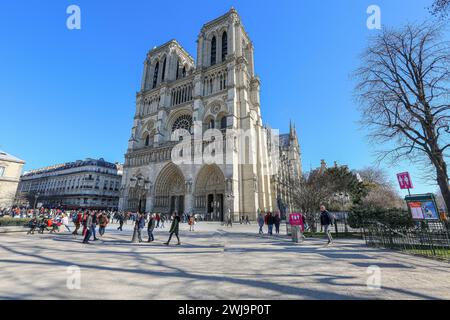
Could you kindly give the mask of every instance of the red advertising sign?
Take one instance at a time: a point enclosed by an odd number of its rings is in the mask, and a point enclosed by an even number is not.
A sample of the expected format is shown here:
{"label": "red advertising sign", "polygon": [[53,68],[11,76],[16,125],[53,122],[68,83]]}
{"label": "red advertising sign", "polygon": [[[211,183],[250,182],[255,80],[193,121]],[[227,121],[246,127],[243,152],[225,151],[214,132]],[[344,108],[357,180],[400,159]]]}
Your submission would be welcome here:
{"label": "red advertising sign", "polygon": [[412,189],[413,187],[412,182],[410,177],[409,172],[405,172],[397,174],[397,178],[399,183],[400,189]]}
{"label": "red advertising sign", "polygon": [[301,226],[303,230],[303,222],[302,215],[299,213],[291,213],[289,216],[289,223],[293,226]]}

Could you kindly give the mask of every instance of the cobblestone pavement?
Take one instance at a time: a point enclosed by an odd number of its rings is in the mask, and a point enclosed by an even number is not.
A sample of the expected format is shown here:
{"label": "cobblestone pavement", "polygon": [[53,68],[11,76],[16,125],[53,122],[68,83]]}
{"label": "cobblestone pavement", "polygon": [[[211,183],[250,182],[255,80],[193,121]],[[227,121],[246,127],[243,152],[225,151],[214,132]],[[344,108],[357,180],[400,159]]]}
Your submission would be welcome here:
{"label": "cobblestone pavement", "polygon": [[[130,224],[120,233],[114,225],[109,226],[102,240],[86,244],[81,244],[81,237],[75,237],[67,232],[54,235],[27,235],[23,233],[0,234],[0,299],[443,299],[450,299],[450,264],[379,249],[368,248],[359,240],[337,240],[334,245],[326,247],[323,239],[312,239],[300,244],[294,244],[284,237],[257,236],[257,226],[236,224],[230,229],[215,223],[198,223],[195,232],[189,232],[187,225],[181,225],[182,246],[175,246],[175,241],[168,247],[163,244],[168,238],[168,228],[155,231],[155,243],[130,244],[132,233]],[[381,289],[368,288],[367,282],[371,283],[371,266],[380,267]],[[81,289],[73,289],[74,275],[70,266],[77,266],[80,271]]]}

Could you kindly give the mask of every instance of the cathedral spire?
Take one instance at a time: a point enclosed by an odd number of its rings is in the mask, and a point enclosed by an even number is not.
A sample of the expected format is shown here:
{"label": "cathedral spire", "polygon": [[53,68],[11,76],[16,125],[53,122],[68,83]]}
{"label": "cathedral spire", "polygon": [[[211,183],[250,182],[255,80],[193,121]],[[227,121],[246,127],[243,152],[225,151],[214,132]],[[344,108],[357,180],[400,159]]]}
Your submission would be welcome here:
{"label": "cathedral spire", "polygon": [[292,120],[290,120],[290,127],[289,132],[290,138],[292,141],[295,137],[295,123],[294,126]]}

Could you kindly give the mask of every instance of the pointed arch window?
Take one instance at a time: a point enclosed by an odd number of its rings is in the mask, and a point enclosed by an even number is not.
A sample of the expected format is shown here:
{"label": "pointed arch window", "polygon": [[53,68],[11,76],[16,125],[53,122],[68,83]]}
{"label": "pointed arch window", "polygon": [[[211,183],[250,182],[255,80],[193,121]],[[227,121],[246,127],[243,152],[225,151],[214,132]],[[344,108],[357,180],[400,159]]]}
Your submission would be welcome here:
{"label": "pointed arch window", "polygon": [[182,76],[183,78],[186,77],[186,68],[184,65],[182,72]]}
{"label": "pointed arch window", "polygon": [[216,63],[216,55],[217,47],[216,38],[214,35],[211,41],[211,65],[215,65]]}
{"label": "pointed arch window", "polygon": [[221,57],[222,61],[225,61],[226,58],[228,53],[228,44],[227,33],[225,30],[222,35],[222,55]]}
{"label": "pointed arch window", "polygon": [[159,62],[157,62],[155,66],[153,77],[153,83],[152,88],[155,88],[157,84],[158,75],[159,71]]}
{"label": "pointed arch window", "polygon": [[164,82],[165,78],[166,62],[166,58],[164,58],[163,66],[162,71],[162,80],[160,81]]}
{"label": "pointed arch window", "polygon": [[225,116],[223,116],[221,120],[221,129],[226,129],[227,125],[227,117]]}
{"label": "pointed arch window", "polygon": [[180,68],[179,64],[179,60],[177,60],[176,73],[176,79],[179,79],[179,68]]}
{"label": "pointed arch window", "polygon": [[150,135],[147,135],[145,141],[145,146],[149,146],[150,142]]}

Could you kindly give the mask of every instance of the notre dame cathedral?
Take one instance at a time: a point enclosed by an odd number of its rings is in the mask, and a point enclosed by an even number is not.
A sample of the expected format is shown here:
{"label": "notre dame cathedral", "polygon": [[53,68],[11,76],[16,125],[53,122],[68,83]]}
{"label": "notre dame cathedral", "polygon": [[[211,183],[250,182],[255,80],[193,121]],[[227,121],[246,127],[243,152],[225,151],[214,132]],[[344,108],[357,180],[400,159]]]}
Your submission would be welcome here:
{"label": "notre dame cathedral", "polygon": [[[247,216],[254,221],[259,210],[279,211],[283,213],[293,210],[292,186],[301,173],[300,149],[295,127],[291,124],[289,133],[275,136],[270,128],[263,124],[260,107],[260,81],[255,72],[253,44],[245,30],[238,13],[232,8],[228,13],[203,25],[197,40],[197,61],[174,39],[151,50],[146,56],[140,91],[136,95],[136,109],[131,136],[126,153],[119,206],[120,210],[197,214],[207,220],[221,221],[230,213],[236,221],[239,216]],[[196,161],[189,163],[176,163],[173,159],[174,153],[182,154],[183,149],[175,152],[176,145],[187,137],[174,138],[174,133],[183,130],[194,136],[194,127],[204,133],[212,129],[224,137],[227,161],[220,162]],[[214,141],[214,137],[204,135],[200,147],[201,152],[217,152],[208,148],[208,142]],[[245,139],[237,139],[232,133],[238,130],[245,132]],[[274,165],[278,168],[272,171]]]}

